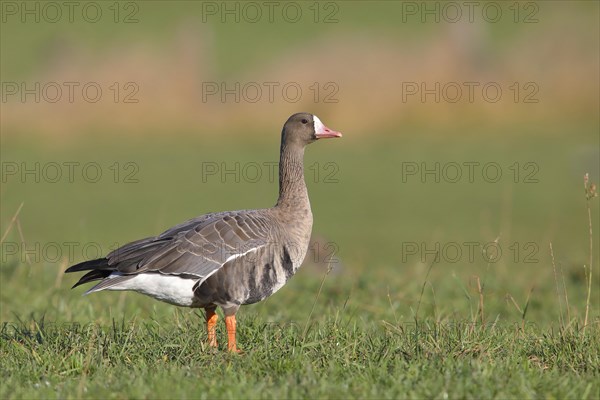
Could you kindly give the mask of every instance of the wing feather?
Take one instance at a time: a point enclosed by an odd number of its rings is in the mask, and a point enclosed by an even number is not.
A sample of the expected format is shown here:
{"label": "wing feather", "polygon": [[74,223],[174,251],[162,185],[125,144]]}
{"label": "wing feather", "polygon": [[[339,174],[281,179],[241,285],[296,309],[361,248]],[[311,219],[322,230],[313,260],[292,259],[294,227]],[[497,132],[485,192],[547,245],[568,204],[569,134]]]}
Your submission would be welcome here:
{"label": "wing feather", "polygon": [[272,230],[275,225],[266,210],[253,210],[210,214],[187,221],[168,230],[156,237],[143,239],[129,243],[109,253],[102,262],[88,262],[89,268],[80,268],[76,270],[98,269],[102,268],[103,272],[84,276],[87,282],[90,278],[101,279],[102,275],[110,271],[119,274],[105,279],[89,291],[98,291],[117,284],[137,274],[147,272],[158,272],[164,274],[197,277],[200,282],[208,278],[229,261],[237,259],[259,248],[266,246],[273,236]]}

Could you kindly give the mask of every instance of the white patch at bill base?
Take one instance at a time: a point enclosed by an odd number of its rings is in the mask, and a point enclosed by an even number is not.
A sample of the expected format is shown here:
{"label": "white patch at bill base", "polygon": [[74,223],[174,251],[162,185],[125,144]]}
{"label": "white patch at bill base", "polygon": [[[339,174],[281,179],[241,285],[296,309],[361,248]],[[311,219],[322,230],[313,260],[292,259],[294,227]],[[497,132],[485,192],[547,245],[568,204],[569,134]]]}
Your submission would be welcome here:
{"label": "white patch at bill base", "polygon": [[325,126],[324,125],[319,118],[315,115],[313,115],[313,122],[315,134],[318,134],[316,135],[323,133],[324,131]]}

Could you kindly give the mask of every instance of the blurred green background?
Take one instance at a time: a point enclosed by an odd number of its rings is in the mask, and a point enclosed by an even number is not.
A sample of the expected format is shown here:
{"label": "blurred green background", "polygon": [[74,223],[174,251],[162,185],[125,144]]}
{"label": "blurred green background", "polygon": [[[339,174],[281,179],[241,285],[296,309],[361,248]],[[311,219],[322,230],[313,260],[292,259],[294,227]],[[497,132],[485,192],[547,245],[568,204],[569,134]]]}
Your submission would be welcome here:
{"label": "blurred green background", "polygon": [[[211,211],[267,207],[275,203],[277,188],[263,167],[259,180],[243,173],[244,166],[277,161],[280,128],[289,115],[302,110],[316,113],[329,127],[344,132],[343,140],[317,142],[306,153],[306,173],[313,210],[315,243],[302,271],[271,299],[242,311],[276,321],[304,320],[309,313],[332,250],[338,262],[325,281],[317,315],[342,309],[368,324],[385,320],[411,320],[427,280],[419,313],[441,320],[474,319],[479,301],[478,278],[483,284],[486,321],[516,322],[522,318],[510,297],[522,308],[530,298],[526,320],[540,324],[557,323],[567,294],[572,318],[584,315],[586,290],[584,266],[589,260],[588,221],[582,176],[588,171],[593,182],[599,179],[599,4],[595,2],[479,3],[470,17],[463,4],[460,18],[442,3],[357,1],[341,2],[296,2],[286,15],[280,2],[271,17],[259,1],[260,17],[243,2],[96,2],[102,13],[97,22],[87,21],[95,14],[81,2],[70,21],[65,7],[56,23],[54,11],[37,1],[39,14],[23,14],[23,3],[17,1],[17,11],[3,3],[0,64],[2,85],[1,136],[2,175],[0,227],[3,235],[0,292],[2,322],[45,314],[47,320],[108,323],[112,318],[172,318],[174,308],[135,294],[103,293],[81,299],[82,289],[69,290],[78,277],[61,274],[68,265],[135,239],[156,234],[188,218]],[[448,253],[427,272],[434,256],[406,251],[415,243],[423,251],[437,245],[458,244],[464,253],[456,260]],[[484,244],[496,241],[504,251],[497,261],[489,264],[478,249],[470,260],[464,242]],[[595,224],[592,317],[598,319],[598,228]],[[503,176],[492,183],[478,166],[470,183],[465,163],[499,166]],[[439,162],[441,177],[402,174],[410,166],[433,168]],[[239,169],[240,177],[202,174],[213,164]],[[81,88],[90,83],[103,90],[98,102],[87,101]],[[249,91],[226,95],[206,93],[207,88],[235,88],[236,82]],[[491,84],[502,89],[502,97],[492,103],[481,88]],[[295,103],[281,90],[288,83],[303,90]],[[424,83],[429,90],[440,84],[439,94],[406,93]],[[558,296],[548,244],[552,243],[559,282]],[[441,168],[462,165],[462,178],[453,183],[454,170]],[[468,99],[465,82],[476,83],[473,100]],[[40,84],[39,99],[22,91]],[[76,82],[71,102],[65,82]],[[598,201],[591,201],[592,215],[597,223]],[[64,90],[56,102],[55,95],[53,81]],[[72,180],[64,163],[76,163]],[[88,182],[98,168],[103,175],[95,182]],[[276,86],[270,99],[265,83]],[[454,102],[456,86],[464,91]],[[252,87],[264,88],[258,98]],[[296,8],[303,14],[293,23]],[[55,183],[55,165],[61,166]]]}

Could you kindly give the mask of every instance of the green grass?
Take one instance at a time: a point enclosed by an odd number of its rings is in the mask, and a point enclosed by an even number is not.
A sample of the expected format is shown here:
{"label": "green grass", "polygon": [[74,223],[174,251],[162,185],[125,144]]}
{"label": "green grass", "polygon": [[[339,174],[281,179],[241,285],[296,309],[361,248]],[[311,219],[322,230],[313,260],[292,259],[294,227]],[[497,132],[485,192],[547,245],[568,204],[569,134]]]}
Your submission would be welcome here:
{"label": "green grass", "polygon": [[199,317],[190,313],[178,313],[167,323],[156,320],[127,322],[116,320],[110,325],[50,325],[39,319],[4,326],[2,330],[2,398],[177,398],[181,397],[204,398],[400,398],[595,398],[599,390],[600,336],[597,329],[588,335],[572,332],[563,334],[527,327],[523,330],[514,327],[478,326],[466,323],[441,324],[425,320],[415,324],[375,324],[367,327],[342,312],[322,319],[304,334],[302,326],[268,324],[258,317],[243,317],[240,321],[239,337],[247,351],[241,356],[210,350],[206,347]]}

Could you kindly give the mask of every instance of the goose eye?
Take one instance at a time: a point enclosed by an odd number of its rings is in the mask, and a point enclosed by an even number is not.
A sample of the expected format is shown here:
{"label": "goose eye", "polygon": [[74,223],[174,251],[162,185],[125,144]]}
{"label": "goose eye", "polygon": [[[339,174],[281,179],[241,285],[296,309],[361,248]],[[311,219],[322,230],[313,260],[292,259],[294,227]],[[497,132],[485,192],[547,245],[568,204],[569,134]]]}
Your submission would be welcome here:
{"label": "goose eye", "polygon": [[302,124],[307,124],[308,122],[308,120],[306,119],[302,119],[301,123],[302,121]]}

